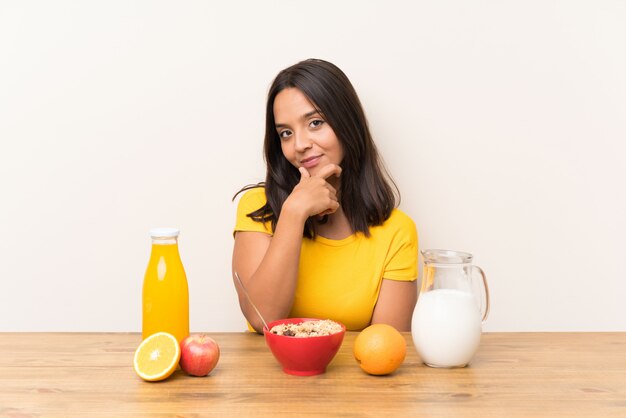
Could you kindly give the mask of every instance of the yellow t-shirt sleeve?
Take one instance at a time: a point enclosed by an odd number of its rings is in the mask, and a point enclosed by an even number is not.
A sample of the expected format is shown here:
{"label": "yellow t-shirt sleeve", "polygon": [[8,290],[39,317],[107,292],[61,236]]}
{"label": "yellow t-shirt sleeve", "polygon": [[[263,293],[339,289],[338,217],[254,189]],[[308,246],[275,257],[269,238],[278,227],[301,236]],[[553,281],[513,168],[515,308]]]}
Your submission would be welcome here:
{"label": "yellow t-shirt sleeve", "polygon": [[242,196],[238,204],[235,227],[233,233],[239,231],[260,232],[272,235],[271,222],[257,222],[247,215],[255,211],[265,205],[266,200],[264,188],[260,187],[256,187],[246,191]]}
{"label": "yellow t-shirt sleeve", "polygon": [[402,213],[396,213],[397,217],[397,225],[395,225],[393,236],[389,250],[383,275],[383,279],[388,279],[402,281],[412,281],[417,279],[418,273],[417,263],[418,261],[418,237],[415,224],[410,217]]}

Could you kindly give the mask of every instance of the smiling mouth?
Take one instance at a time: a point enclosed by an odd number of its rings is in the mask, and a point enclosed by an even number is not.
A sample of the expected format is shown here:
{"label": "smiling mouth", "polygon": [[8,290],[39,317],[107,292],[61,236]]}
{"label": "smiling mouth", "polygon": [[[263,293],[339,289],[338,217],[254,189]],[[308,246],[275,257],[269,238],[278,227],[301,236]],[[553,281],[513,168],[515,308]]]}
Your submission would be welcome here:
{"label": "smiling mouth", "polygon": [[311,169],[317,166],[319,163],[321,159],[322,155],[318,155],[311,157],[307,158],[300,161],[300,165],[305,168],[307,169]]}
{"label": "smiling mouth", "polygon": [[316,156],[314,156],[301,160],[301,164],[304,164],[320,158],[322,156],[320,155]]}

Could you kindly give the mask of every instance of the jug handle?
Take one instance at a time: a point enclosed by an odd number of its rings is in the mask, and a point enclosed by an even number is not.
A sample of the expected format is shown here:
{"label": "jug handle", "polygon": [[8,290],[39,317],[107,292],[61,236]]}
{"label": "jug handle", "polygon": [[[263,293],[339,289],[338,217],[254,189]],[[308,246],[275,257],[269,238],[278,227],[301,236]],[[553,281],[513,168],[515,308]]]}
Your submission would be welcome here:
{"label": "jug handle", "polygon": [[487,318],[489,313],[490,307],[490,303],[489,290],[485,273],[484,272],[479,266],[473,265],[472,264],[472,268],[478,270],[482,278],[485,292],[485,297],[486,301],[485,306],[485,311],[483,315],[482,319],[483,323]]}

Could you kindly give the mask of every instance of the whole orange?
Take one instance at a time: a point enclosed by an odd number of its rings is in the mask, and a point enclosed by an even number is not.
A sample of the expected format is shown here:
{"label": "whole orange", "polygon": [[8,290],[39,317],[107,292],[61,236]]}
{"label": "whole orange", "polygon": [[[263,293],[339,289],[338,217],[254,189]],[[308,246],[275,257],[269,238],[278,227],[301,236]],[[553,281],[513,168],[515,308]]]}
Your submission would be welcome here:
{"label": "whole orange", "polygon": [[393,327],[386,324],[373,324],[363,330],[356,338],[354,344],[354,355],[361,368],[366,372],[373,375],[384,375],[392,373],[401,365],[405,358],[406,354],[406,341],[402,334]]}

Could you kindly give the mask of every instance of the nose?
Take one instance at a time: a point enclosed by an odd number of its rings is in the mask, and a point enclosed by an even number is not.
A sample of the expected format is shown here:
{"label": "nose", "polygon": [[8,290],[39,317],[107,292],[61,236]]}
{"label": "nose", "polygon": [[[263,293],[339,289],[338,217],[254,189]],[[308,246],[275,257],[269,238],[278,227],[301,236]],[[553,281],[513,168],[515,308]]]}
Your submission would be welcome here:
{"label": "nose", "polygon": [[297,152],[301,153],[305,151],[310,148],[311,148],[312,144],[312,140],[311,139],[306,132],[297,132],[299,133],[294,133],[295,138],[295,148]]}

